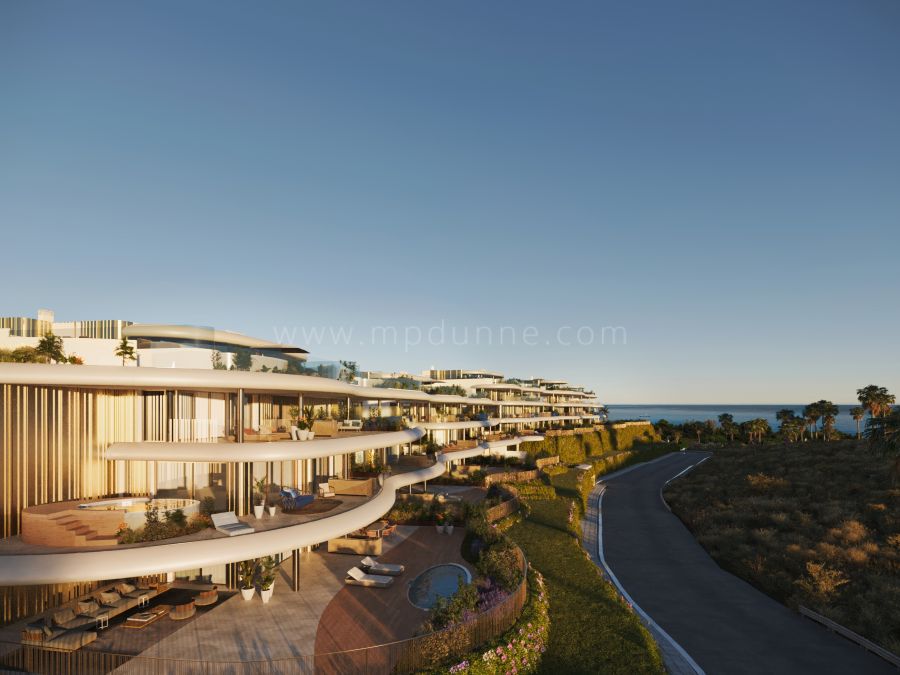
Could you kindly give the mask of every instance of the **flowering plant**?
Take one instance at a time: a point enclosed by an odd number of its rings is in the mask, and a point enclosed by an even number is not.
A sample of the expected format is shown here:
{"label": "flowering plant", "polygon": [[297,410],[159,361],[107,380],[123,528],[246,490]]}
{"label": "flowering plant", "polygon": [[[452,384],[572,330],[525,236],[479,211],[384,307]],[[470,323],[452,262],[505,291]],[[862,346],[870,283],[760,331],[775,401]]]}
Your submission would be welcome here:
{"label": "flowering plant", "polygon": [[541,655],[545,652],[548,639],[550,622],[549,615],[549,603],[543,577],[535,570],[529,567],[528,577],[529,587],[529,598],[518,620],[511,629],[499,638],[497,642],[481,648],[454,665],[450,666],[446,672],[453,674],[480,675],[526,675],[536,672],[540,663]]}

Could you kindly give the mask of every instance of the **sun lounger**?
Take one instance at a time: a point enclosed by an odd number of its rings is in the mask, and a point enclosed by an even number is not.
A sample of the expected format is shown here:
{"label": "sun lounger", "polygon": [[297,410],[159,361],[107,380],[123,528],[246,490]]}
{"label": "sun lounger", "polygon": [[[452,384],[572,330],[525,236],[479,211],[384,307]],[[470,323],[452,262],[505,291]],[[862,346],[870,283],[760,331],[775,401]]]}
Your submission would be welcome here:
{"label": "sun lounger", "polygon": [[222,532],[230,536],[236,536],[255,532],[254,528],[242,522],[237,517],[233,511],[222,513],[212,514],[211,518],[217,531]]}
{"label": "sun lounger", "polygon": [[348,571],[345,583],[349,585],[356,585],[368,587],[386,588],[391,585],[394,581],[393,577],[377,575],[367,574],[357,567],[353,567]]}
{"label": "sun lounger", "polygon": [[398,564],[382,563],[367,555],[360,563],[360,566],[366,573],[378,575],[397,576],[404,572],[405,566]]}

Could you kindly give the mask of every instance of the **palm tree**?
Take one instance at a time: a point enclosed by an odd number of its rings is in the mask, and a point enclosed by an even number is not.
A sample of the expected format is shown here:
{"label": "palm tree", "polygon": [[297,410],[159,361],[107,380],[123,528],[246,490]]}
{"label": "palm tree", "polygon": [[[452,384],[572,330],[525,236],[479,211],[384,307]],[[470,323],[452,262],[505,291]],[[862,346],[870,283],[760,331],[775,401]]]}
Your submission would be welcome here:
{"label": "palm tree", "polygon": [[852,418],[856,421],[857,433],[857,439],[861,439],[861,435],[860,422],[864,419],[866,412],[865,408],[861,406],[857,406],[850,409],[850,414]]}
{"label": "palm tree", "polygon": [[831,432],[833,429],[836,417],[839,412],[838,406],[827,400],[821,400],[815,403],[823,420],[823,436],[826,441],[830,439]]}
{"label": "palm tree", "polygon": [[723,413],[718,416],[719,423],[723,431],[729,438],[732,443],[734,440],[734,434],[737,427],[734,422],[733,415],[728,413]]}
{"label": "palm tree", "polygon": [[817,432],[817,423],[822,414],[817,403],[812,403],[804,407],[803,412],[803,416],[811,430],[810,431],[811,436]]}
{"label": "palm tree", "polygon": [[865,433],[870,449],[878,454],[895,457],[895,462],[892,471],[894,482],[900,475],[900,410],[891,410],[888,414],[872,417],[868,420]]}
{"label": "palm tree", "polygon": [[873,417],[879,417],[887,414],[891,412],[891,407],[895,402],[895,396],[889,393],[886,388],[875,385],[869,385],[857,391],[858,399],[864,409],[870,412]]}
{"label": "palm tree", "polygon": [[786,408],[776,411],[776,419],[783,424],[784,422],[792,420],[796,417],[794,410]]}
{"label": "palm tree", "polygon": [[134,362],[137,358],[134,347],[130,344],[125,336],[123,336],[115,351],[116,356],[122,358],[122,364],[124,367],[126,359]]}
{"label": "palm tree", "polygon": [[56,363],[61,363],[67,361],[63,348],[63,342],[62,338],[55,335],[51,332],[47,332],[41,339],[36,349],[36,353],[41,356]]}

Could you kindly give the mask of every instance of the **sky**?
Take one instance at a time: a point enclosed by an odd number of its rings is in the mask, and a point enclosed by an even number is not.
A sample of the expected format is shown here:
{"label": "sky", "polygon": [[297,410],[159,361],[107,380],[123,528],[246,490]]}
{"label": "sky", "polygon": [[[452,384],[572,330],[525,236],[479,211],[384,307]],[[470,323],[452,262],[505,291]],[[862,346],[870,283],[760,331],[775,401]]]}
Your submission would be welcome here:
{"label": "sky", "polygon": [[561,378],[593,388],[608,403],[755,403],[816,400],[853,401],[856,389],[873,382],[900,391],[898,264],[900,245],[900,4],[893,0],[526,2],[84,2],[11,1],[0,6],[0,315],[34,315],[39,306],[56,310],[57,320],[107,318],[206,325],[299,344],[318,357],[356,360],[363,369],[488,368],[513,376]]}

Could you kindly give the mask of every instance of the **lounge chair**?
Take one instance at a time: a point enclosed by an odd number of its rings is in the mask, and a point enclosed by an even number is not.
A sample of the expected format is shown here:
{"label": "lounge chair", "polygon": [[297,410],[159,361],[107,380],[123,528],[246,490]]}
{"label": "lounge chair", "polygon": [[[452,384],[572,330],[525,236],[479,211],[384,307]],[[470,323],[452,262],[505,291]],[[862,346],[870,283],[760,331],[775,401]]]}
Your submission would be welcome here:
{"label": "lounge chair", "polygon": [[21,640],[22,645],[43,647],[57,651],[63,651],[68,652],[75,651],[97,639],[97,635],[95,631],[77,628],[73,630],[66,630],[58,627],[52,628],[44,622],[30,624],[22,631]]}
{"label": "lounge chair", "polygon": [[369,587],[385,588],[391,585],[394,581],[394,577],[368,574],[365,573],[357,567],[354,567],[349,570],[345,579],[345,583],[349,585],[355,585]]}
{"label": "lounge chair", "polygon": [[324,498],[330,498],[335,497],[336,494],[334,490],[330,487],[329,483],[325,482],[318,485],[319,495]]}
{"label": "lounge chair", "polygon": [[306,506],[316,498],[313,495],[305,494],[294,488],[286,487],[281,487],[280,494],[282,501],[282,508],[284,512],[289,512],[296,511]]}
{"label": "lounge chair", "polygon": [[190,602],[174,606],[169,613],[169,618],[175,621],[184,620],[193,616],[196,612],[195,604],[194,600]]}
{"label": "lounge chair", "polygon": [[379,562],[370,556],[366,556],[360,563],[360,567],[368,574],[395,576],[402,574],[406,568],[402,565],[398,564],[383,563]]}
{"label": "lounge chair", "polygon": [[230,536],[235,536],[252,533],[255,531],[253,527],[241,522],[233,511],[228,512],[212,514],[211,518],[216,530],[224,533]]}

